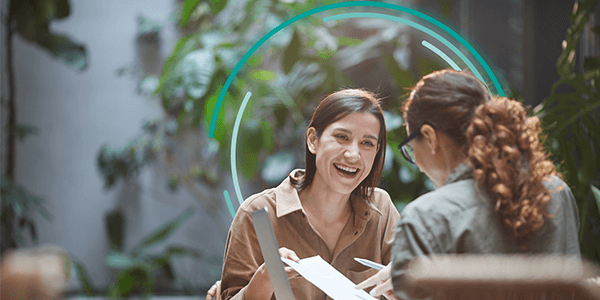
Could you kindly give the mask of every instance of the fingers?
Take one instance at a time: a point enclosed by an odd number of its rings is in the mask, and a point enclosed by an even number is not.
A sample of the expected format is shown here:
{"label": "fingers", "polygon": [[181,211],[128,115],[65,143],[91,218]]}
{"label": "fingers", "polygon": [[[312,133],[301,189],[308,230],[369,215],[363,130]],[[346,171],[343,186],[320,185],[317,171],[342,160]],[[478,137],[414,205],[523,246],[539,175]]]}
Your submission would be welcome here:
{"label": "fingers", "polygon": [[360,283],[356,286],[356,289],[363,289],[371,286],[374,285],[383,283],[385,280],[390,278],[390,273],[391,263],[390,263],[382,269],[372,276]]}
{"label": "fingers", "polygon": [[217,281],[207,292],[206,300],[211,300],[215,298],[216,298],[217,291],[219,286],[220,286],[220,281]]}
{"label": "fingers", "polygon": [[369,294],[374,297],[377,298],[383,295],[384,296],[389,299],[395,299],[395,296],[393,292],[393,286],[390,278],[388,276],[388,278],[379,284],[377,285],[371,290]]}
{"label": "fingers", "polygon": [[395,300],[399,300],[395,295],[393,291],[394,290],[390,290],[383,294],[386,299]]}
{"label": "fingers", "polygon": [[371,286],[376,284],[377,280],[377,279],[373,277],[377,276],[375,275],[371,277],[356,285],[356,289],[364,289]]}
{"label": "fingers", "polygon": [[300,259],[299,258],[294,251],[284,247],[281,247],[279,250],[280,256],[291,260],[297,262],[299,262]]}
{"label": "fingers", "polygon": [[290,267],[284,267],[285,270],[288,278],[292,278],[298,276],[300,276],[299,273],[292,268]]}

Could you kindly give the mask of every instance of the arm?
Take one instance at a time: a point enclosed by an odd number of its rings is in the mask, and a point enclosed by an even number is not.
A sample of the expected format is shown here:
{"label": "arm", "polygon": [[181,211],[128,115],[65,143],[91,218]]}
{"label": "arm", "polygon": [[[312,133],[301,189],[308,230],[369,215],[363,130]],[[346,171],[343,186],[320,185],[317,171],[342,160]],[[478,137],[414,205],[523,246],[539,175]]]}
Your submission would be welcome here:
{"label": "arm", "polygon": [[391,256],[392,246],[394,242],[395,235],[395,231],[397,224],[401,217],[397,209],[393,203],[388,193],[384,191],[384,194],[387,200],[387,211],[384,212],[385,221],[384,224],[384,231],[383,238],[381,242],[381,246],[382,262],[385,265],[389,264],[391,260]]}
{"label": "arm", "polygon": [[427,230],[419,221],[418,223],[419,218],[411,220],[401,220],[396,229],[394,244],[392,248],[392,260],[390,274],[395,294],[399,299],[410,299],[408,290],[406,289],[407,285],[405,277],[409,262],[416,257],[429,255],[435,253],[440,253],[439,248],[435,242],[435,238],[431,232]]}
{"label": "arm", "polygon": [[385,207],[382,211],[383,215],[382,219],[383,233],[381,243],[382,263],[387,265],[386,267],[371,277],[362,282],[357,285],[356,289],[363,289],[373,285],[375,285],[371,291],[371,295],[375,297],[385,296],[388,299],[397,299],[394,295],[392,283],[390,279],[391,257],[391,250],[394,240],[394,236],[396,225],[400,219],[400,215],[387,192],[383,191]]}
{"label": "arm", "polygon": [[[249,213],[240,209],[236,215],[229,231],[225,252],[221,284],[221,297],[223,300],[232,299],[270,299],[273,293],[271,282],[267,272],[251,218]],[[281,256],[297,261],[299,260],[294,251],[282,247],[279,250]],[[297,274],[291,268],[285,267],[289,278]]]}

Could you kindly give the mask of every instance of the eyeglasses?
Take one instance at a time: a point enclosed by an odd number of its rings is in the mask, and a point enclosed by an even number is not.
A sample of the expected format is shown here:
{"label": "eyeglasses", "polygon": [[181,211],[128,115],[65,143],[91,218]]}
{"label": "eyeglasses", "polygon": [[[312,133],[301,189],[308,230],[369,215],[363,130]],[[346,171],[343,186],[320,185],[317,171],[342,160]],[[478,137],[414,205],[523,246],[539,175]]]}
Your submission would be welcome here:
{"label": "eyeglasses", "polygon": [[413,164],[415,164],[414,154],[414,150],[413,149],[408,143],[419,136],[421,134],[420,127],[419,128],[402,141],[398,146],[398,148],[401,152],[405,159],[409,162]]}

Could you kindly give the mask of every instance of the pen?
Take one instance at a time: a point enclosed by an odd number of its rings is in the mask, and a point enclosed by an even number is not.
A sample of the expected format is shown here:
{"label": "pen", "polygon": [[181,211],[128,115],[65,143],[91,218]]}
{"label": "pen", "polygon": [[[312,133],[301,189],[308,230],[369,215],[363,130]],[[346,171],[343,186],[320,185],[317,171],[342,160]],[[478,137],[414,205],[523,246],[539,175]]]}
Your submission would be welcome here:
{"label": "pen", "polygon": [[365,266],[378,270],[380,270],[384,268],[384,265],[365,259],[361,258],[354,258],[356,261],[364,265]]}

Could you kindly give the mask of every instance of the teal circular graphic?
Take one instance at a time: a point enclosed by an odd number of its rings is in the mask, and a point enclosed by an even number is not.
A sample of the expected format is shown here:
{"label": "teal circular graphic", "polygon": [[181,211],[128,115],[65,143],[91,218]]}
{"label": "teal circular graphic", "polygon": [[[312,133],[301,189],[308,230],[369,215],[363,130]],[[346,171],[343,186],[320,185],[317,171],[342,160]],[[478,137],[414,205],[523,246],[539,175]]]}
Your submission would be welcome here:
{"label": "teal circular graphic", "polygon": [[[257,41],[245,54],[236,65],[222,88],[212,115],[209,131],[209,138],[213,138],[218,114],[225,95],[234,78],[251,55],[273,35],[295,22],[316,13],[344,7],[372,7],[387,8],[406,13],[425,20],[455,39],[476,59],[492,82],[494,88],[499,96],[505,96],[499,81],[489,66],[471,45],[467,41],[446,25],[432,17],[415,10],[395,4],[364,1],[351,1],[322,6],[310,10],[293,17],[274,28]],[[463,62],[478,79],[485,83],[486,81],[472,62],[453,44],[441,35],[429,28],[416,22],[399,17],[386,14],[361,12],[363,13],[348,13],[324,17],[323,22],[352,18],[376,18],[389,20],[405,24],[426,34],[444,45],[460,58]],[[244,201],[241,193],[237,176],[235,153],[236,153],[237,135],[241,121],[242,114],[251,96],[251,92],[247,92],[237,114],[233,132],[231,148],[231,167],[233,182],[239,204]],[[442,51],[423,39],[422,45],[432,51],[450,65],[454,70],[460,70],[457,63],[453,61]],[[233,218],[235,214],[228,191],[224,190],[224,196],[230,212]]]}

